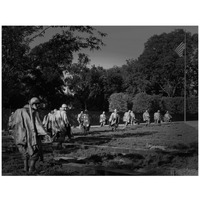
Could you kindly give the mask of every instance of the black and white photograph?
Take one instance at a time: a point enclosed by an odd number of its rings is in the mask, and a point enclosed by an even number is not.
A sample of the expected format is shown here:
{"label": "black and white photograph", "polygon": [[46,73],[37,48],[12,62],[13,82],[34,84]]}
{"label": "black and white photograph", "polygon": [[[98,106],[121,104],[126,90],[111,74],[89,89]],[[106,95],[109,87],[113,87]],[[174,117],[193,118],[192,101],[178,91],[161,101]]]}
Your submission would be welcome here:
{"label": "black and white photograph", "polygon": [[192,26],[70,26],[2,26],[2,101],[3,111],[2,158],[2,175],[119,175],[135,176],[144,175],[166,175],[170,176],[193,175],[198,175],[198,35],[198,26]]}
{"label": "black and white photograph", "polygon": [[[42,193],[41,198],[59,198],[68,192],[68,199],[74,198],[76,192],[79,198],[91,195],[93,199],[102,199],[106,196],[110,199],[125,199],[133,197],[132,191],[136,184],[136,199],[146,199],[146,195],[153,199],[168,199],[172,193],[172,199],[193,198],[196,194],[196,184],[192,181],[199,177],[198,95],[199,61],[199,25],[190,18],[196,16],[195,12],[187,13],[191,15],[182,22],[177,19],[184,13],[168,3],[167,8],[171,8],[172,20],[160,21],[156,23],[152,20],[161,18],[162,10],[148,7],[151,3],[146,3],[145,9],[134,16],[135,21],[140,18],[141,22],[134,23],[132,19],[131,5],[134,13],[137,8],[135,4],[124,4],[122,8],[109,3],[109,6],[97,4],[88,7],[85,3],[77,1],[75,5],[65,3],[48,8],[52,2],[47,3],[43,6],[36,5],[20,7],[19,16],[15,15],[17,8],[13,5],[11,10],[5,14],[11,15],[1,25],[1,178],[5,188],[3,197],[6,199],[23,190],[29,195],[37,183]],[[165,14],[170,14],[170,10],[162,9]],[[191,182],[194,192],[190,192],[189,186]],[[9,179],[14,181],[9,190]],[[174,190],[179,196],[173,196]],[[107,191],[112,196],[107,196]],[[182,180],[179,186],[178,180]],[[157,196],[153,197],[156,192]]]}

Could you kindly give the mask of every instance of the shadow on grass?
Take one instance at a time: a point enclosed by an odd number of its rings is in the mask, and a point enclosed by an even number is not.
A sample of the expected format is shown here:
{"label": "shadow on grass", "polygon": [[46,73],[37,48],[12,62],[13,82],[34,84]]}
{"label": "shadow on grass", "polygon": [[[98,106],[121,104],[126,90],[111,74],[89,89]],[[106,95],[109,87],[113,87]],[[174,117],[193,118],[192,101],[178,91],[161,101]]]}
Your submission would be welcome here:
{"label": "shadow on grass", "polygon": [[102,130],[91,130],[87,133],[86,134],[81,131],[74,133],[72,134],[75,136],[80,136],[95,135],[101,135],[99,134],[104,133],[113,132],[111,131],[113,130],[109,129],[104,130],[106,129]]}
{"label": "shadow on grass", "polygon": [[[107,135],[100,135],[102,133],[100,131],[98,136],[93,136],[93,135],[89,133],[89,134],[79,136],[73,139],[73,143],[83,144],[94,145],[99,145],[110,142],[113,139],[128,138],[133,137],[131,138],[138,137],[143,137],[152,135],[157,133],[157,131],[145,131],[147,132],[125,133],[117,134],[115,133]],[[98,132],[94,132],[97,134]]]}
{"label": "shadow on grass", "polygon": [[142,132],[130,133],[125,133],[121,135],[122,134],[118,135],[120,134],[114,134],[111,136],[115,138],[119,138],[134,137],[141,137],[148,136],[158,133],[157,131],[146,131]]}
{"label": "shadow on grass", "polygon": [[117,131],[113,131],[111,127],[104,127],[94,128],[96,129],[92,128],[91,128],[89,132],[86,134],[82,133],[84,132],[80,130],[77,132],[73,133],[74,136],[78,136],[93,135],[98,135],[102,133],[116,133],[121,132],[128,131],[132,130],[133,131],[140,128],[144,127],[144,125],[138,125],[134,126],[129,126],[125,128],[123,126],[119,126],[116,130]]}
{"label": "shadow on grass", "polygon": [[90,145],[100,145],[106,143],[107,143],[113,139],[110,137],[102,137],[104,138],[98,137],[90,137],[86,136],[88,137],[80,136],[82,137],[78,137],[73,139],[73,143],[83,144]]}

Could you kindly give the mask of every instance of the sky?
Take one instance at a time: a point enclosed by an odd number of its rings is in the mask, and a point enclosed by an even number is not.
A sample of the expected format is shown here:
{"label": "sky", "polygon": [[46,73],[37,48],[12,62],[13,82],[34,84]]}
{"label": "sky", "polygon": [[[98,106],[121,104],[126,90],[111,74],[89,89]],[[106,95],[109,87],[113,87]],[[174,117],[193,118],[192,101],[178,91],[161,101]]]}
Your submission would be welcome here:
{"label": "sky", "polygon": [[[137,59],[144,49],[144,43],[152,36],[156,34],[159,35],[165,32],[166,33],[172,32],[176,29],[181,28],[192,33],[198,33],[198,26],[93,26],[98,30],[102,32],[107,33],[107,36],[103,38],[103,41],[106,45],[102,47],[100,51],[95,51],[83,50],[82,52],[86,53],[90,57],[91,61],[90,60],[90,65],[101,66],[105,68],[110,68],[114,66],[121,66],[126,63],[126,60],[131,59]],[[62,29],[60,28],[55,29],[49,28],[45,33],[44,37],[38,37],[31,45],[32,47],[36,45],[47,41],[56,33],[60,33]],[[74,62],[78,61],[77,60],[77,56],[75,53],[74,58]]]}

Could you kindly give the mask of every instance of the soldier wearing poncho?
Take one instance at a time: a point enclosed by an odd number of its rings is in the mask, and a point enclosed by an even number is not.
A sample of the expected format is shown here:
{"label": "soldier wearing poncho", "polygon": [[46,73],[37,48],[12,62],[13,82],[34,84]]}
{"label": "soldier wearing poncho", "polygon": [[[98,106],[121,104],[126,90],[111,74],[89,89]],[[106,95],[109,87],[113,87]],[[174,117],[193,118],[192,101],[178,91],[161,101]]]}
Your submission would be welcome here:
{"label": "soldier wearing poncho", "polygon": [[84,131],[84,133],[87,133],[90,129],[90,117],[87,110],[85,110],[82,116],[82,122],[83,120],[82,125],[82,127]]}
{"label": "soldier wearing poncho", "polygon": [[118,112],[117,114],[117,110],[116,108],[112,114],[111,114],[109,119],[109,123],[113,131],[114,130],[115,131],[118,126],[120,117],[119,116]]}
{"label": "soldier wearing poncho", "polygon": [[68,119],[66,109],[67,111],[67,105],[65,104],[63,104],[60,109],[61,110],[58,110],[55,114],[55,122],[54,122],[56,125],[57,131],[56,135],[57,133],[56,138],[60,143],[61,145],[62,141],[63,143],[67,135],[70,140],[72,136],[71,135],[71,127]]}
{"label": "soldier wearing poncho", "polygon": [[168,110],[164,116],[164,121],[166,122],[170,122],[172,118],[173,117],[169,114]]}
{"label": "soldier wearing poncho", "polygon": [[81,128],[83,123],[83,111],[80,111],[82,112],[78,114],[77,120],[79,124],[79,128]]}
{"label": "soldier wearing poncho", "polygon": [[45,128],[51,135],[51,137],[55,138],[57,134],[59,131],[59,127],[58,123],[56,119],[56,115],[58,111],[59,110],[55,109],[49,113],[47,113],[49,114],[45,116],[43,120],[43,124]]}
{"label": "soldier wearing poncho", "polygon": [[101,127],[105,125],[106,123],[106,116],[104,110],[103,112],[100,116],[100,125]]}
{"label": "soldier wearing poncho", "polygon": [[161,123],[161,117],[160,110],[158,110],[158,111],[154,113],[154,121],[157,125],[157,123]]}
{"label": "soldier wearing poncho", "polygon": [[130,110],[124,113],[123,121],[125,122],[124,127],[126,127],[131,121],[130,122],[131,118],[131,114],[130,116],[131,111]]}
{"label": "soldier wearing poncho", "polygon": [[143,114],[143,121],[147,122],[146,123],[146,126],[150,124],[150,116],[148,110],[146,110]]}
{"label": "soldier wearing poncho", "polygon": [[135,113],[134,115],[133,111],[130,112],[131,121],[131,125],[135,124],[136,122]]}
{"label": "soldier wearing poncho", "polygon": [[42,123],[40,120],[38,112],[37,112],[39,104],[40,103],[38,98],[34,97],[29,101],[29,104],[20,109],[17,109],[13,115],[12,116],[12,122],[10,122],[10,125],[13,131],[13,135],[15,143],[17,146],[21,154],[24,161],[24,170],[26,171],[33,172],[35,169],[35,165],[38,159],[42,156],[41,153],[41,144],[42,136],[46,136],[47,138],[47,133],[43,127]]}
{"label": "soldier wearing poncho", "polygon": [[54,120],[52,120],[54,113],[54,111],[51,111],[51,112],[44,116],[43,120],[42,124],[43,122],[43,125],[47,131],[51,133],[51,137],[53,135],[52,132],[52,121]]}

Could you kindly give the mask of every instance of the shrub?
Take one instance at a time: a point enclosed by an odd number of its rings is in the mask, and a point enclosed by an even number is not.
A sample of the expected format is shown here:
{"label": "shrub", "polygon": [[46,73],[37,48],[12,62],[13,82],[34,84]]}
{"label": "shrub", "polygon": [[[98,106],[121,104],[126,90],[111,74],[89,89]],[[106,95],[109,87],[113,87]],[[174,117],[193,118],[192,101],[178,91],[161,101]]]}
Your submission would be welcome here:
{"label": "shrub", "polygon": [[[184,112],[184,98],[182,97],[163,97],[161,100],[161,106],[162,110],[168,110],[170,113],[175,114],[183,114]],[[198,112],[198,97],[188,97],[187,100],[187,106],[186,104],[187,109],[187,113],[192,114],[197,114]]]}
{"label": "shrub", "polygon": [[129,98],[127,94],[121,93],[115,93],[111,95],[109,99],[109,111],[111,111],[111,112],[115,109],[116,109],[120,112],[124,112],[127,111],[128,107],[128,102]]}
{"label": "shrub", "polygon": [[163,110],[161,108],[160,101],[161,103],[161,96],[157,95],[152,95],[151,98],[151,107],[150,111],[155,112],[159,110]]}
{"label": "shrub", "polygon": [[[148,109],[150,112],[154,112],[158,110],[159,109],[164,112],[168,111],[172,114],[183,114],[184,112],[184,98],[182,97],[161,97],[158,95],[148,95],[145,93],[138,93],[133,99],[133,108],[132,106],[133,111],[137,113],[141,113]],[[187,113],[190,114],[197,114],[198,112],[198,97],[188,97],[187,100]]]}
{"label": "shrub", "polygon": [[150,112],[152,108],[152,100],[151,96],[146,94],[147,93],[138,93],[133,99],[133,104],[132,108],[133,112],[139,113],[143,113],[144,111],[148,109]]}
{"label": "shrub", "polygon": [[198,112],[198,97],[190,97],[188,98],[187,99],[187,112],[191,114],[197,114]]}
{"label": "shrub", "polygon": [[182,97],[163,97],[161,100],[160,106],[161,104],[161,109],[164,111],[168,111],[172,114],[183,114],[184,112],[184,98]]}

